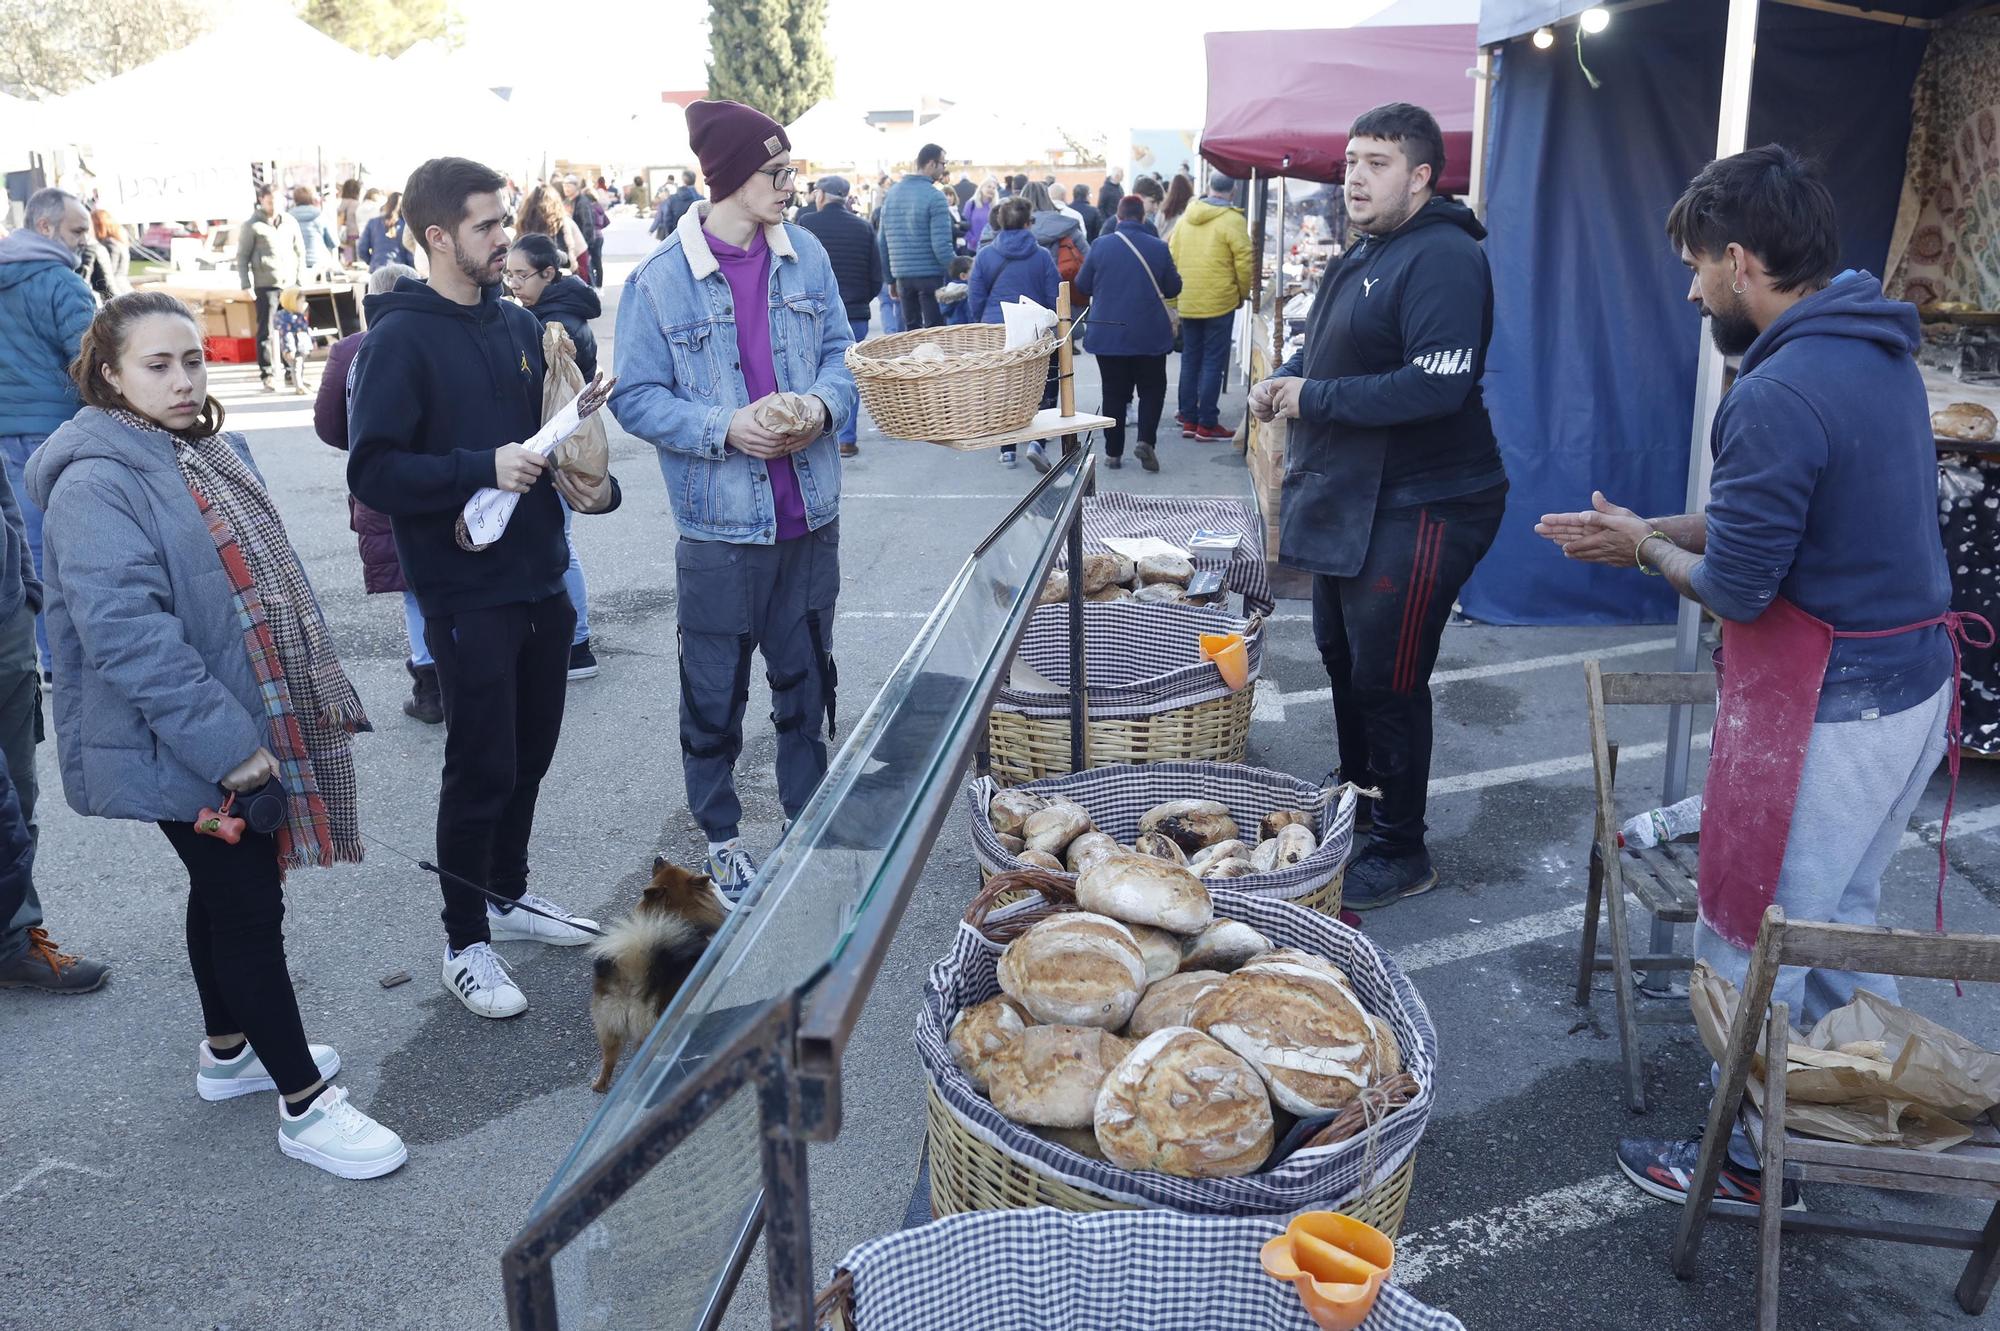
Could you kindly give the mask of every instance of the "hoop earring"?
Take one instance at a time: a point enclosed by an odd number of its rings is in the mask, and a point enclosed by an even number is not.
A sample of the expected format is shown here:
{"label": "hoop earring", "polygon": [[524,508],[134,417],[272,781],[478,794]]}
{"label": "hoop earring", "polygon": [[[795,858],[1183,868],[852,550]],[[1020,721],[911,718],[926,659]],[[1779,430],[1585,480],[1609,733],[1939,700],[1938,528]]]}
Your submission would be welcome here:
{"label": "hoop earring", "polygon": [[1740,281],[1731,287],[1732,293],[1740,295],[1746,294],[1746,288]]}

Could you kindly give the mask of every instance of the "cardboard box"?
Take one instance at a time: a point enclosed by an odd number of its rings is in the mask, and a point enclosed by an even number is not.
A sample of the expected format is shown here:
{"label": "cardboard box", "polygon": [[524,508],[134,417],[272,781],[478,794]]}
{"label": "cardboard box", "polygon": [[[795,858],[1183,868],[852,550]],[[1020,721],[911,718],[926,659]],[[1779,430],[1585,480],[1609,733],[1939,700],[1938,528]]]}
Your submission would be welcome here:
{"label": "cardboard box", "polygon": [[203,338],[223,338],[228,336],[226,306],[218,302],[204,302],[199,308]]}
{"label": "cardboard box", "polygon": [[233,338],[255,338],[257,334],[257,321],[254,303],[250,301],[229,301],[224,306],[227,329],[226,335]]}
{"label": "cardboard box", "polygon": [[1264,522],[1264,547],[1267,558],[1275,558],[1279,543],[1279,519],[1284,465],[1281,459],[1274,462],[1268,453],[1253,447],[1248,453],[1248,462],[1256,504]]}

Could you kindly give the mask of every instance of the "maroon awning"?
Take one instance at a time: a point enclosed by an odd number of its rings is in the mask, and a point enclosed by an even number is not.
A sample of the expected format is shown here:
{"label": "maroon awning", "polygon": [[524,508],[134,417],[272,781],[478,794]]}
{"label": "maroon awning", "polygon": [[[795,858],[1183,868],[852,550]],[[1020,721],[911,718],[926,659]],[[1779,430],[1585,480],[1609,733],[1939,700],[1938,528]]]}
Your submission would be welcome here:
{"label": "maroon awning", "polygon": [[1444,134],[1447,161],[1441,188],[1452,193],[1467,188],[1476,81],[1466,74],[1477,60],[1476,25],[1456,25],[1207,33],[1207,117],[1200,145],[1201,156],[1219,169],[1241,179],[1253,172],[1332,182],[1342,178],[1348,127],[1359,114],[1383,102],[1406,101],[1424,106],[1436,116]]}

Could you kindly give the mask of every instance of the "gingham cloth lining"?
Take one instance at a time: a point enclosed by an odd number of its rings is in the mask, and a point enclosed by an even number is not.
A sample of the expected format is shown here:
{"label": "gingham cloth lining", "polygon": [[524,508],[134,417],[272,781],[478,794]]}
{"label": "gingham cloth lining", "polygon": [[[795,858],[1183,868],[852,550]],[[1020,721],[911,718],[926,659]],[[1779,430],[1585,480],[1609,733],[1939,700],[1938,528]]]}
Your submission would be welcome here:
{"label": "gingham cloth lining", "polygon": [[[1254,847],[1262,817],[1280,809],[1302,809],[1315,815],[1320,846],[1299,863],[1274,872],[1223,880],[1231,891],[1290,900],[1321,889],[1346,861],[1352,841],[1357,800],[1351,786],[1323,789],[1284,773],[1244,765],[1207,762],[1164,763],[1115,765],[1030,782],[1013,789],[1072,800],[1089,812],[1095,827],[1128,847],[1137,837],[1140,817],[1156,806],[1173,800],[1206,799],[1224,803],[1239,826],[1239,839]],[[987,873],[1034,868],[1012,855],[998,842],[988,811],[992,798],[1001,788],[989,776],[969,782],[965,796],[976,856]]]}
{"label": "gingham cloth lining", "polygon": [[1101,542],[1107,537],[1132,538],[1153,536],[1185,549],[1197,530],[1240,532],[1243,537],[1233,552],[1189,551],[1190,559],[1197,570],[1223,572],[1226,587],[1241,594],[1248,611],[1268,614],[1274,609],[1263,545],[1264,525],[1246,501],[1211,497],[1183,496],[1151,497],[1122,492],[1110,492],[1085,499],[1083,507],[1083,537],[1086,551],[1106,549]]}
{"label": "gingham cloth lining", "polygon": [[968,1131],[1015,1160],[1111,1200],[1209,1215],[1290,1216],[1307,1209],[1333,1209],[1391,1176],[1415,1149],[1430,1113],[1438,1051],[1435,1029],[1417,989],[1394,963],[1364,935],[1334,920],[1290,903],[1226,891],[1213,892],[1217,914],[1251,924],[1277,945],[1302,948],[1330,959],[1347,974],[1365,1009],[1392,1022],[1407,1069],[1419,1083],[1417,1096],[1370,1131],[1342,1143],[1298,1151],[1270,1171],[1235,1178],[1187,1179],[1149,1171],[1131,1171],[1082,1156],[1004,1118],[968,1081],[946,1045],[950,1026],[960,1010],[999,995],[996,967],[1004,949],[962,922],[951,953],[931,968],[916,1032],[917,1050],[943,1103]]}
{"label": "gingham cloth lining", "polygon": [[[1265,1275],[1260,1264],[1261,1246],[1283,1228],[1265,1219],[1190,1216],[1160,1211],[1078,1214],[1045,1207],[955,1215],[865,1242],[851,1250],[840,1265],[854,1278],[855,1331],[1020,1331],[1024,1328],[1188,1327],[1211,1331],[1316,1331],[1293,1287]],[[1385,1283],[1360,1331],[1465,1331],[1459,1319],[1428,1306],[1394,1285]]]}
{"label": "gingham cloth lining", "polygon": [[[1148,716],[1229,696],[1232,692],[1213,663],[1199,656],[1199,635],[1243,632],[1246,621],[1223,610],[1195,606],[1119,601],[1084,605],[1085,676],[1088,683],[1088,711],[1093,720]],[[1067,604],[1050,604],[1035,610],[1019,653],[1034,670],[1059,688],[1055,691],[1028,691],[1002,686],[995,708],[1039,719],[1068,717],[1069,634]],[[1247,639],[1250,679],[1255,680],[1260,672],[1263,634],[1259,631]]]}

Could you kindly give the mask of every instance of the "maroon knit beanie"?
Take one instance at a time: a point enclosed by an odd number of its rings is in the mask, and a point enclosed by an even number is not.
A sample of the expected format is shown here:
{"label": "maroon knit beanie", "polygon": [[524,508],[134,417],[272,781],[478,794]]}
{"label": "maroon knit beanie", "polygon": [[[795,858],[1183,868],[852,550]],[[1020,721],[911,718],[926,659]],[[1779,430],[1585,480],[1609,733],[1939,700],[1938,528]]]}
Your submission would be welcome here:
{"label": "maroon knit beanie", "polygon": [[784,128],[763,112],[731,100],[704,100],[691,103],[686,109],[689,144],[701,167],[713,200],[718,202],[736,193],[767,161],[791,147]]}

